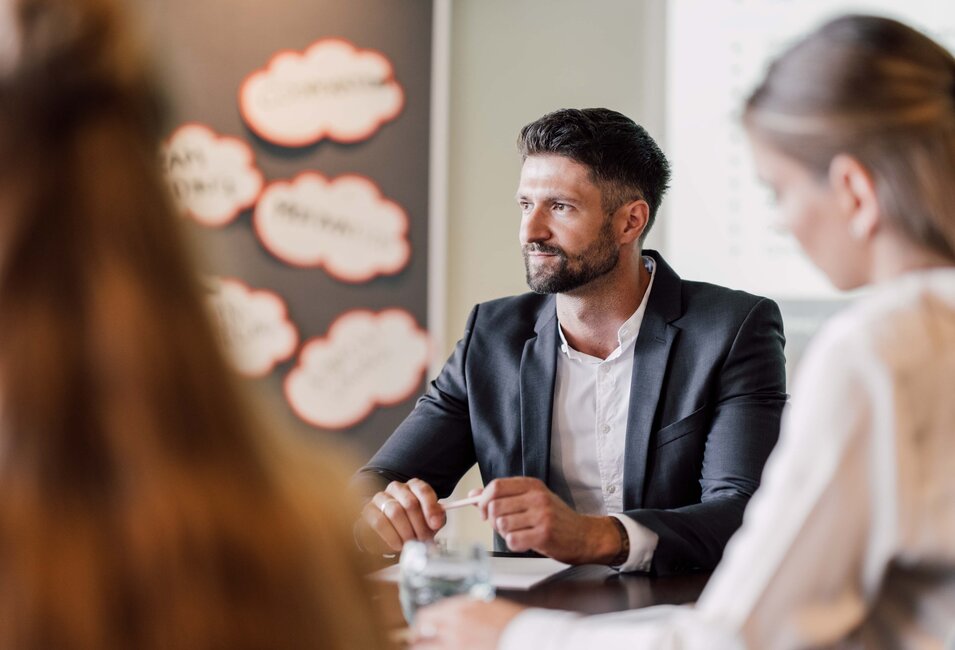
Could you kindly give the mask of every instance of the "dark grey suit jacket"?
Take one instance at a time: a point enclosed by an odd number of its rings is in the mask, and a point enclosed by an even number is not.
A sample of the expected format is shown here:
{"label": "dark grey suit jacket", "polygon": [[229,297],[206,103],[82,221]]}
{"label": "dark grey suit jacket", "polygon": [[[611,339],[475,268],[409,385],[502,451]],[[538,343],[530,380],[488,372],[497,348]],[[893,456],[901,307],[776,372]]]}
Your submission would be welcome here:
{"label": "dark grey suit jacket", "polygon": [[[660,535],[651,570],[659,574],[714,568],[729,538],[739,526],[746,503],[758,486],[763,465],[777,439],[785,395],[784,339],[779,309],[771,300],[705,283],[682,281],[655,251],[643,251],[657,261],[656,274],[635,347],[624,466],[624,511],[628,516]],[[554,296],[527,294],[476,305],[450,359],[410,414],[358,475],[368,491],[392,480],[424,479],[442,496],[449,495],[462,475],[477,461],[483,480],[520,475],[538,477],[559,493],[549,480],[552,408],[559,338]]]}

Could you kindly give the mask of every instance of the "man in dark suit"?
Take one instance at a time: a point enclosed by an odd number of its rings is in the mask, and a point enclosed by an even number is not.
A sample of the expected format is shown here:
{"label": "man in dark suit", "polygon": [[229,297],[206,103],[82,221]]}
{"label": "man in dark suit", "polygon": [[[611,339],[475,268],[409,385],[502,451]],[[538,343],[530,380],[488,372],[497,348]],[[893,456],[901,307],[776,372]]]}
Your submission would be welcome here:
{"label": "man in dark suit", "polygon": [[358,531],[365,546],[376,542],[397,551],[407,539],[430,539],[446,520],[437,496],[448,496],[464,473],[477,461],[485,484],[479,506],[510,551],[532,550],[570,563],[597,563],[660,574],[715,567],[759,481],[763,465],[776,440],[786,394],[781,317],[773,301],[709,284],[681,280],[657,252],[641,249],[669,181],[668,161],[647,133],[624,115],[605,109],[555,111],[524,127],[519,140],[523,164],[517,197],[522,213],[520,236],[531,293],[476,305],[451,358],[414,409],[359,474],[368,495],[378,489],[364,509]]}

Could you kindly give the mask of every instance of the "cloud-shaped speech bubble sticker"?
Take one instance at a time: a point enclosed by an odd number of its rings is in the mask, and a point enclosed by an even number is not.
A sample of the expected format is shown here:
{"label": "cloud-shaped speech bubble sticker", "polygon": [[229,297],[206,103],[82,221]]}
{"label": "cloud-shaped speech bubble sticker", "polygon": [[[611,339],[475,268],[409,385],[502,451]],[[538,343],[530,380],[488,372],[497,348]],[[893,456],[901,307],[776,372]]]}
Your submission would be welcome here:
{"label": "cloud-shaped speech bubble sticker", "polygon": [[314,172],[305,172],[290,182],[281,181],[270,184],[263,192],[255,208],[253,223],[259,238],[267,250],[290,265],[302,267],[323,267],[333,276],[343,281],[356,283],[369,280],[375,276],[393,274],[404,268],[410,257],[410,245],[407,238],[408,216],[398,204],[383,197],[378,187],[368,178],[357,175],[343,175],[331,181]]}
{"label": "cloud-shaped speech bubble sticker", "polygon": [[266,290],[253,290],[239,280],[228,278],[218,278],[211,282],[212,292],[209,298],[219,334],[229,357],[240,374],[250,377],[262,377],[271,372],[275,365],[290,358],[298,345],[298,333],[296,327],[288,320],[286,304],[278,295]]}
{"label": "cloud-shaped speech bubble sticker", "polygon": [[243,210],[255,204],[264,184],[263,174],[256,167],[253,152],[246,143],[236,138],[218,135],[205,125],[191,123],[181,126],[170,137],[162,148],[161,156],[166,178],[176,201],[182,211],[204,225],[216,227],[229,223]]}
{"label": "cloud-shaped speech bubble sticker", "polygon": [[348,311],[333,322],[326,337],[312,339],[303,346],[298,363],[286,378],[285,389],[287,401],[298,416],[314,426],[327,429],[344,429],[360,422],[376,407],[399,403],[417,391],[420,387],[429,357],[428,335],[418,327],[413,317],[404,310],[390,309],[378,313],[362,310]]}
{"label": "cloud-shaped speech bubble sticker", "polygon": [[370,137],[382,124],[395,118],[404,105],[404,92],[394,79],[392,63],[377,51],[357,48],[347,41],[338,38],[318,40],[303,52],[283,51],[276,54],[265,68],[252,73],[242,84],[239,94],[240,110],[248,126],[262,138],[276,144],[293,147],[308,145],[327,137],[340,142],[356,142]]}

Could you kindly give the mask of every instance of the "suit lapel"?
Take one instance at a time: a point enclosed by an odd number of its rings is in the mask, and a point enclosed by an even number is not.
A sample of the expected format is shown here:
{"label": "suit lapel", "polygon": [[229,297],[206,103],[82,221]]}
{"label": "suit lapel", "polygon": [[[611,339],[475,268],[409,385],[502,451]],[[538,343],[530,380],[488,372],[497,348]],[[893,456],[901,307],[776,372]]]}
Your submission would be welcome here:
{"label": "suit lapel", "polygon": [[654,279],[646,310],[635,345],[625,451],[624,476],[624,510],[643,507],[644,494],[651,432],[664,380],[669,354],[678,329],[670,323],[682,314],[682,292],[681,281],[677,275],[655,251],[644,250],[644,255],[652,257],[656,264]]}
{"label": "suit lapel", "polygon": [[557,336],[556,311],[554,297],[549,297],[535,326],[535,336],[526,341],[521,360],[520,377],[521,432],[523,452],[523,472],[525,476],[538,478],[547,483],[549,476],[549,468],[552,410],[556,369]]}

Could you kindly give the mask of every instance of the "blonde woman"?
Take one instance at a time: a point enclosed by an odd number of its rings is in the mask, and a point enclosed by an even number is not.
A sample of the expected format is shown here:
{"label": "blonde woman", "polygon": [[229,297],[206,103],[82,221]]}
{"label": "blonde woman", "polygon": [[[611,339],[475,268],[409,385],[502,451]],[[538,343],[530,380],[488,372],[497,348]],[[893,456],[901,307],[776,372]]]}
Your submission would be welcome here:
{"label": "blonde woman", "polygon": [[338,472],[274,442],[244,402],[221,356],[157,169],[158,138],[154,92],[112,0],[0,0],[0,648],[15,650],[174,649],[180,650],[251,649],[377,648],[383,646],[359,561],[351,550],[350,523],[357,514],[343,506]]}
{"label": "blonde woman", "polygon": [[783,54],[748,100],[744,118],[759,175],[774,191],[783,221],[812,260],[841,289],[871,286],[871,291],[819,333],[799,372],[779,446],[766,466],[764,481],[695,608],[661,608],[588,619],[569,614],[529,610],[502,601],[486,604],[452,600],[420,612],[416,620],[420,648],[676,648],[723,649],[868,648],[946,649],[955,647],[955,257],[955,58],[931,39],[896,21],[866,16],[847,16],[825,24]]}

